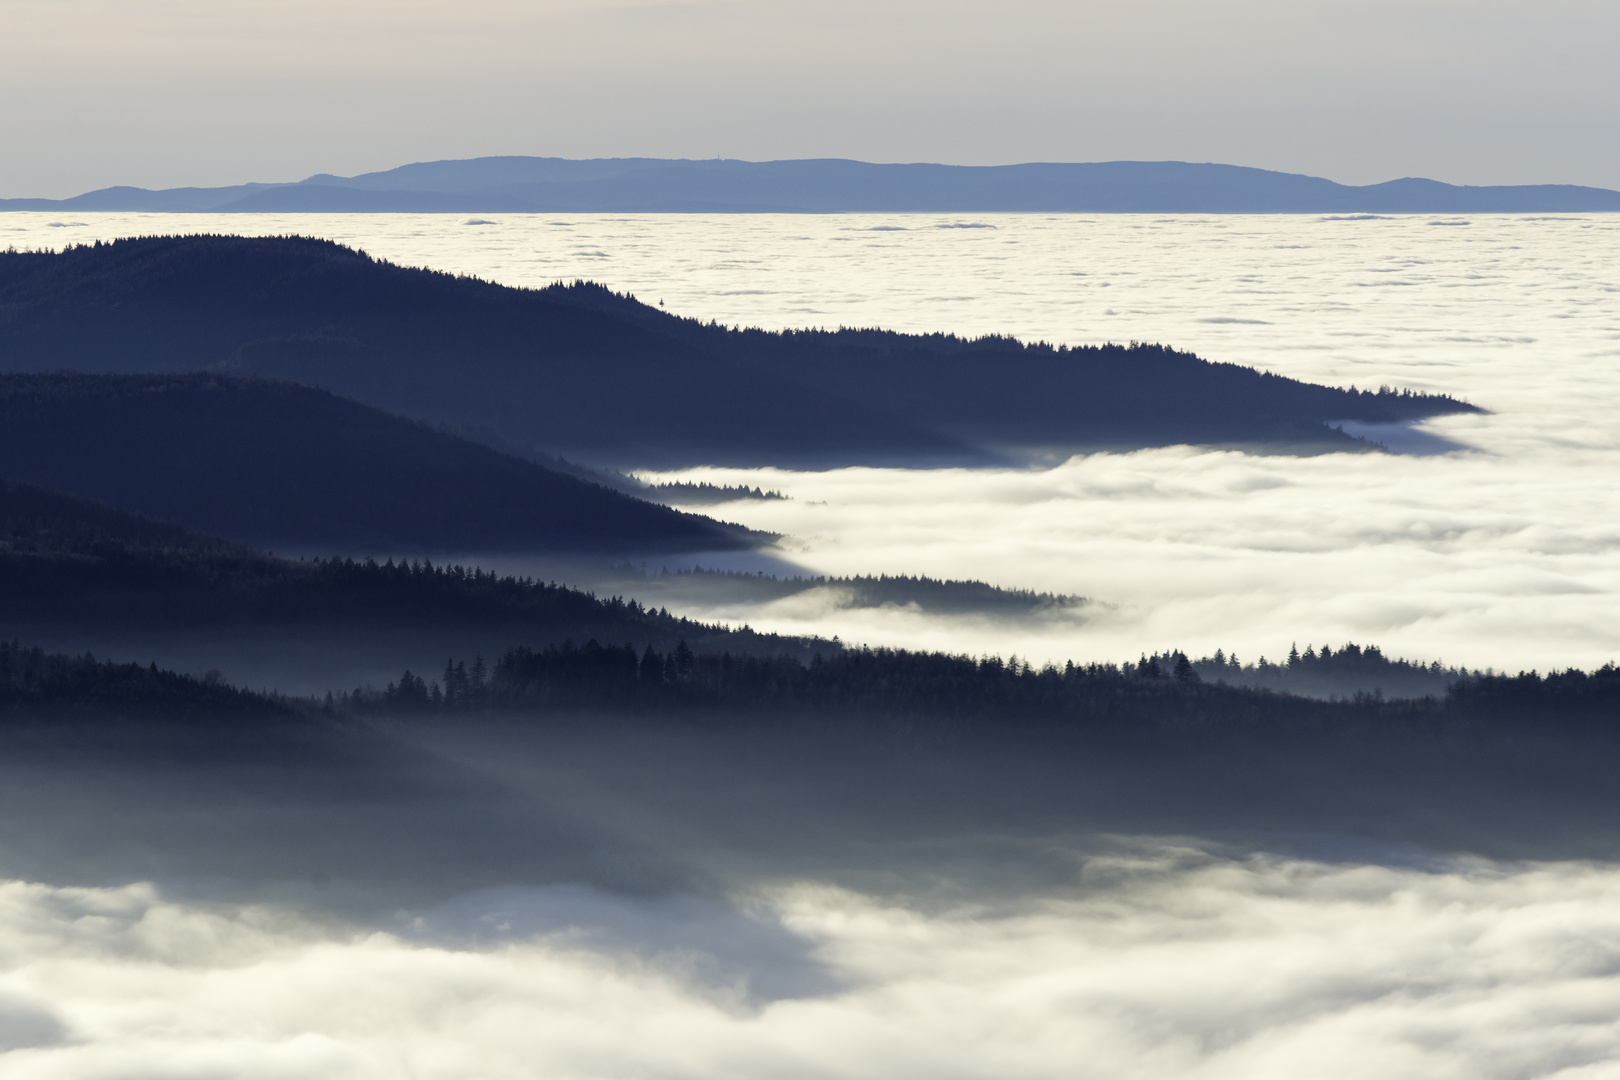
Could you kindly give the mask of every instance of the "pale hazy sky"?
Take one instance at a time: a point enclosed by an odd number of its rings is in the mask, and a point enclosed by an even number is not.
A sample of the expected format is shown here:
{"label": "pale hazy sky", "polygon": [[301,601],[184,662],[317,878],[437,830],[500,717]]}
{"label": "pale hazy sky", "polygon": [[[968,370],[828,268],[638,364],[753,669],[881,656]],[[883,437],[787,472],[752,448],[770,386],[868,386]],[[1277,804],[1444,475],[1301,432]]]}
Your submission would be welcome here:
{"label": "pale hazy sky", "polygon": [[1037,160],[1178,159],[1255,165],[1363,183],[1416,174],[1459,183],[1573,182],[1620,188],[1620,11],[1614,0],[1138,0],[1105,4],[1080,0],[719,0],[526,0],[0,0],[0,195],[61,196],[116,183],[162,186],[298,179],[318,170],[346,174],[427,159],[495,154],[773,158],[825,156],[983,164]]}

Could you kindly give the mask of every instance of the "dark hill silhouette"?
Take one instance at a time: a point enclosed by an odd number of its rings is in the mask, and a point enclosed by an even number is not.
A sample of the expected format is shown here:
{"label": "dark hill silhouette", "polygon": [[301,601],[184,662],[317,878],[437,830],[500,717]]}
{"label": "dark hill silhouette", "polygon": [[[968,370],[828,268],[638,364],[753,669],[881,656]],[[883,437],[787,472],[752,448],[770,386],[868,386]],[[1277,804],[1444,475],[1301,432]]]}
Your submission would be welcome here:
{"label": "dark hill silhouette", "polygon": [[739,331],[669,315],[593,284],[526,290],[384,263],[328,241],[199,236],[127,240],[51,253],[0,253],[0,368],[14,372],[68,369],[99,372],[230,371],[313,385],[401,414],[599,465],[761,464],[820,465],[885,462],[978,462],[1035,451],[1196,443],[1365,448],[1322,421],[1396,421],[1473,408],[1449,397],[1347,391],[1308,384],[1151,345],[1057,348],[1005,338],[966,339],[869,331]]}
{"label": "dark hill silhouette", "polygon": [[507,441],[642,464],[684,455],[703,461],[729,449],[732,460],[768,459],[775,451],[848,452],[852,460],[890,446],[934,456],[967,456],[967,449],[894,416],[773,372],[702,353],[652,326],[577,302],[568,292],[533,292],[384,263],[323,240],[192,237],[133,240],[52,255],[0,254],[0,363],[10,370],[160,371],[225,369],[312,384],[398,413],[491,432]]}
{"label": "dark hill silhouette", "polygon": [[138,626],[156,630],[208,625],[286,626],[324,621],[369,622],[375,630],[403,624],[488,623],[526,640],[601,637],[672,645],[679,639],[736,652],[795,653],[813,643],[824,651],[838,651],[831,643],[730,630],[655,611],[622,597],[603,599],[577,589],[422,560],[288,559],[207,533],[26,484],[0,480],[0,619],[8,622]]}
{"label": "dark hill silhouette", "polygon": [[0,481],[0,638],[21,637],[73,654],[119,655],[191,670],[222,669],[231,680],[296,691],[350,687],[397,673],[396,664],[434,665],[450,654],[493,658],[515,642],[542,644],[561,640],[627,642],[668,650],[685,640],[694,648],[739,654],[792,655],[839,652],[838,644],[704,624],[621,597],[598,596],[568,586],[425,562],[282,558],[212,535],[29,485]]}
{"label": "dark hill silhouette", "polygon": [[155,191],[126,187],[104,189],[64,200],[0,199],[0,210],[105,210],[251,212],[912,212],[1381,213],[1584,212],[1620,210],[1620,191],[1571,185],[1459,186],[1415,177],[1364,186],[1346,186],[1321,178],[1232,165],[1178,162],[1029,163],[999,166],[958,166],[926,163],[878,164],[840,159],[770,161],[493,157],[419,163],[349,178],[320,174],[295,184],[250,184],[214,189],[184,188]]}
{"label": "dark hill silhouette", "polygon": [[291,720],[296,713],[284,703],[225,685],[215,678],[201,679],[150,666],[97,660],[92,654],[74,656],[52,654],[14,642],[0,641],[0,723],[14,721],[19,715],[33,720],[49,717],[68,719],[119,717],[125,720],[239,724],[244,720]]}
{"label": "dark hill silhouette", "polygon": [[868,575],[836,576],[793,574],[781,575],[697,567],[672,569],[663,566],[654,570],[622,563],[615,566],[584,569],[575,580],[588,581],[595,591],[623,592],[646,602],[683,608],[743,604],[766,604],[796,595],[826,606],[827,610],[894,607],[908,607],[934,615],[1000,619],[1010,622],[1033,618],[1083,618],[1094,601],[1086,597],[996,586],[979,580],[942,580],[920,575]]}
{"label": "dark hill silhouette", "polygon": [[752,546],[762,539],[739,528],[650,504],[319,390],[289,384],[205,374],[123,376],[53,374],[0,376],[0,475],[245,541],[279,547],[344,551],[689,551]]}

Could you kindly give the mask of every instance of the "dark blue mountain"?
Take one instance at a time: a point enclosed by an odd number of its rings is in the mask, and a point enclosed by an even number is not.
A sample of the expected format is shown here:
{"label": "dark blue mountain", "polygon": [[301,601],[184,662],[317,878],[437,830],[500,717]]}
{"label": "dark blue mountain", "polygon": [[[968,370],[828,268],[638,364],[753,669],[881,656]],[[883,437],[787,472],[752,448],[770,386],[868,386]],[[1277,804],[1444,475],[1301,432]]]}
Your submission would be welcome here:
{"label": "dark blue mountain", "polygon": [[1620,191],[1571,185],[1459,186],[1410,177],[1368,186],[1348,186],[1320,178],[1231,165],[1170,162],[1033,163],[999,166],[869,163],[839,159],[773,161],[625,159],[573,160],[525,156],[418,163],[348,178],[320,174],[295,184],[251,184],[212,189],[184,188],[156,191],[118,186],[62,200],[0,199],[0,210],[109,210],[249,212],[861,212],[1306,213],[1522,213],[1618,211]]}
{"label": "dark blue mountain", "polygon": [[242,541],[285,549],[327,552],[588,552],[703,551],[754,546],[765,537],[640,500],[323,391],[291,384],[207,374],[108,375],[54,374],[0,376],[0,479],[24,482]]}
{"label": "dark blue mountain", "polygon": [[1152,345],[1057,348],[1009,339],[897,334],[874,330],[775,332],[735,329],[679,318],[588,283],[529,290],[383,263],[328,241],[196,236],[127,240],[51,253],[0,252],[0,372],[226,372],[297,383],[472,434],[491,445],[619,467],[710,464],[823,466],[841,464],[1003,461],[1090,448],[1185,444],[1366,449],[1325,421],[1393,422],[1474,408],[1447,396],[1344,390],[1305,383]]}

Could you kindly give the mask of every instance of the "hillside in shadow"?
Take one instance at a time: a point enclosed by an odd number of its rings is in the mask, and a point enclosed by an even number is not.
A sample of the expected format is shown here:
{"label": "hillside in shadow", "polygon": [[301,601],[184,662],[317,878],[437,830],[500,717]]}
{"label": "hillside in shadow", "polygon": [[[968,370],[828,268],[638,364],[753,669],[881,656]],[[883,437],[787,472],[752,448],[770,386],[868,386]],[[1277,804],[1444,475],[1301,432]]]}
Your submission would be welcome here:
{"label": "hillside in shadow", "polygon": [[1440,700],[1319,702],[1102,664],[1040,671],[994,661],[878,650],[807,662],[592,646],[511,650],[484,676],[458,660],[435,687],[402,677],[382,691],[300,701],[258,695],[148,666],[0,645],[0,847],[12,872],[64,884],[138,880],[206,882],[210,895],[289,900],[369,916],[497,885],[579,882],[651,895],[673,889],[718,896],[759,881],[811,879],[900,893],[949,884],[991,897],[1074,880],[1074,852],[1113,836],[1193,836],[1240,850],[1378,850],[1399,854],[1466,852],[1509,858],[1613,858],[1620,849],[1613,775],[1620,747],[1611,725],[1620,685],[1613,670],[1474,680]]}
{"label": "hillside in shadow", "polygon": [[513,643],[595,639],[667,650],[684,640],[698,649],[799,657],[840,651],[837,644],[707,625],[618,596],[599,596],[560,584],[417,560],[409,563],[346,558],[286,559],[224,539],[23,484],[0,482],[0,629],[64,652],[130,655],[198,672],[218,668],[234,681],[301,692],[382,681],[402,663],[423,667],[452,655],[496,654]]}
{"label": "hillside in shadow", "polygon": [[818,466],[865,463],[981,463],[1086,449],[1198,443],[1308,450],[1370,448],[1323,421],[1395,422],[1475,408],[1450,397],[1321,387],[1153,345],[1062,348],[1007,339],[853,331],[771,332],[733,329],[669,315],[593,284],[525,290],[380,262],[331,242],[305,239],[198,236],[126,240],[52,253],[0,253],[0,362],[6,371],[159,372],[208,371],[258,375],[323,389],[400,414],[595,465],[661,467],[703,464]]}
{"label": "hillside in shadow", "polygon": [[386,551],[683,551],[745,548],[770,538],[646,502],[319,390],[287,383],[213,375],[0,375],[0,475],[261,546],[355,554]]}

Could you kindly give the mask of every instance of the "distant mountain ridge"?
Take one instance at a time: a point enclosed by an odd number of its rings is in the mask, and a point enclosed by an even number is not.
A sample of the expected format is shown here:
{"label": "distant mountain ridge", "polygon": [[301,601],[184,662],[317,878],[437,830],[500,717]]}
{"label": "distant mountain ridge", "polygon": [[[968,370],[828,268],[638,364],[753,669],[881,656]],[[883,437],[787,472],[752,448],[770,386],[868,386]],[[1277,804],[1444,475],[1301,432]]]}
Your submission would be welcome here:
{"label": "distant mountain ridge", "polygon": [[176,212],[390,212],[494,213],[615,212],[943,212],[1226,213],[1520,213],[1620,211],[1620,191],[1573,185],[1461,186],[1413,177],[1354,187],[1317,177],[1215,163],[1158,162],[1032,163],[997,166],[963,166],[925,163],[878,164],[842,159],[750,161],[635,158],[581,160],[508,156],[417,163],[352,177],[318,174],[295,183],[153,190],[113,186],[66,199],[0,198],[0,211],[53,210]]}

